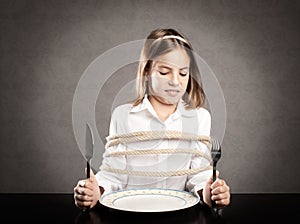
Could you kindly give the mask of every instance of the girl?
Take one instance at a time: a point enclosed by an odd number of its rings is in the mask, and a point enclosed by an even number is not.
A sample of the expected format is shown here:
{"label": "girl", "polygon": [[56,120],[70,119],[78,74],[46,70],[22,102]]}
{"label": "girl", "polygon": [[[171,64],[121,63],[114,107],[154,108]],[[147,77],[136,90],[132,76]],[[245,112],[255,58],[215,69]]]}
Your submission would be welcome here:
{"label": "girl", "polygon": [[[191,45],[185,36],[172,29],[158,29],[151,32],[146,41],[142,50],[136,80],[137,97],[133,104],[127,104],[117,107],[112,114],[108,140],[100,171],[95,176],[91,170],[91,179],[79,180],[74,189],[75,204],[81,208],[94,207],[102,195],[113,191],[140,187],[185,190],[198,194],[202,202],[211,207],[211,199],[220,207],[227,206],[230,202],[230,192],[229,187],[224,180],[217,178],[215,182],[212,181],[212,169],[206,169],[209,165],[209,161],[204,157],[187,154],[186,155],[175,153],[168,154],[162,153],[150,154],[156,151],[165,152],[165,149],[196,149],[204,155],[210,154],[207,146],[200,141],[164,138],[167,131],[193,134],[199,136],[210,136],[211,118],[209,112],[202,107],[205,99],[205,95],[202,86],[200,74],[193,54]],[[122,141],[116,135],[139,133],[148,133],[161,133],[161,138],[150,138],[145,141]],[[202,172],[168,176],[163,175],[155,177],[148,176],[146,172],[167,172],[178,171],[201,168]],[[126,152],[146,150],[147,155],[127,155]],[[123,170],[128,170],[132,173],[137,172],[143,173],[146,175],[129,175]],[[117,156],[110,155],[117,152],[122,153]]]}

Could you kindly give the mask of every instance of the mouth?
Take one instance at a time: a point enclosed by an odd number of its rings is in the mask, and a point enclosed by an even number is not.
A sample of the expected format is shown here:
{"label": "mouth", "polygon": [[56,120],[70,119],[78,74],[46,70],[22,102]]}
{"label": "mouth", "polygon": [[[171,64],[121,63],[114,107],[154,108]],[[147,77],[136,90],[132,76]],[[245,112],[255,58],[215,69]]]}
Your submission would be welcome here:
{"label": "mouth", "polygon": [[168,89],[164,91],[169,95],[173,97],[177,96],[180,92],[180,90],[176,89]]}

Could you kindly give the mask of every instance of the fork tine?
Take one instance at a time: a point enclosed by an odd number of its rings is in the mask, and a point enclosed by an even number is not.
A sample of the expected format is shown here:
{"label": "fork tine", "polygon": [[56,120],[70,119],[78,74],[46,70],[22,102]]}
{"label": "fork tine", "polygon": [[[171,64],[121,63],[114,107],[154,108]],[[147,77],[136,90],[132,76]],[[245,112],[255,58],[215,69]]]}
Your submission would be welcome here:
{"label": "fork tine", "polygon": [[213,151],[215,152],[217,149],[217,142],[215,137],[213,137]]}
{"label": "fork tine", "polygon": [[214,138],[214,147],[215,151],[219,151],[220,149],[220,143],[217,138]]}

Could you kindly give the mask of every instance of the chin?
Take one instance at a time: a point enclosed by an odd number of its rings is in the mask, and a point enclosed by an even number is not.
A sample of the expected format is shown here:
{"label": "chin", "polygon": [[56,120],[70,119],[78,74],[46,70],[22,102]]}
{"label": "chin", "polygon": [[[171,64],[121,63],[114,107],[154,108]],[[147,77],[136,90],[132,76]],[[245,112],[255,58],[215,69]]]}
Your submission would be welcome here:
{"label": "chin", "polygon": [[171,105],[177,105],[180,99],[181,98],[177,99],[179,98],[170,98],[172,99],[168,98],[165,98],[164,101],[164,103]]}

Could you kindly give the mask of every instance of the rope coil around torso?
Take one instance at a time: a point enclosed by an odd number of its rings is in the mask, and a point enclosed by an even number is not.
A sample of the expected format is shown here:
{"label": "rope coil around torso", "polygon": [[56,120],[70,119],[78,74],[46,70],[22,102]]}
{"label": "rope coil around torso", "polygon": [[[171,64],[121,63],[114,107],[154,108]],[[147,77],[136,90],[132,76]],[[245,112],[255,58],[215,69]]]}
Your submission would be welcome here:
{"label": "rope coil around torso", "polygon": [[[114,145],[143,141],[155,140],[159,139],[178,140],[190,140],[199,141],[203,143],[211,150],[210,137],[202,135],[198,136],[193,134],[176,131],[142,131],[140,132],[134,132],[126,134],[108,136],[107,139],[106,147],[116,146]],[[168,171],[164,172],[160,171],[143,171],[125,170],[117,169],[109,167],[101,167],[101,170],[114,173],[121,174],[137,176],[162,177],[174,176],[191,175],[196,174],[203,171],[212,169],[211,165],[209,165],[204,167],[196,168],[174,171]],[[200,156],[206,159],[211,163],[211,155],[208,155],[197,149],[159,149],[155,150],[151,149],[144,150],[138,150],[122,151],[110,152],[106,154],[107,157],[116,156],[143,155],[164,154],[168,154],[183,153],[192,154],[196,156]]]}
{"label": "rope coil around torso", "polygon": [[102,168],[101,170],[114,173],[127,175],[138,176],[158,177],[167,177],[174,176],[191,175],[196,174],[203,171],[210,170],[212,169],[212,166],[208,165],[209,166],[199,168],[187,169],[175,171],[168,171],[164,172],[160,171],[142,171],[124,170],[107,167]]}
{"label": "rope coil around torso", "polygon": [[146,149],[148,150],[137,150],[123,151],[119,151],[111,152],[106,155],[108,157],[118,156],[137,155],[147,155],[168,154],[192,154],[194,155],[203,157],[211,163],[212,161],[211,156],[203,152],[196,149],[159,149],[155,150],[151,149]]}
{"label": "rope coil around torso", "polygon": [[164,139],[173,140],[171,139],[180,140],[190,140],[199,141],[203,143],[209,147],[209,149],[211,148],[210,143],[210,136],[198,135],[176,131],[141,131],[139,132],[131,132],[133,133],[124,134],[109,136],[105,139],[107,140],[106,147],[108,147],[116,145],[122,143],[122,144],[134,142],[150,140]]}

